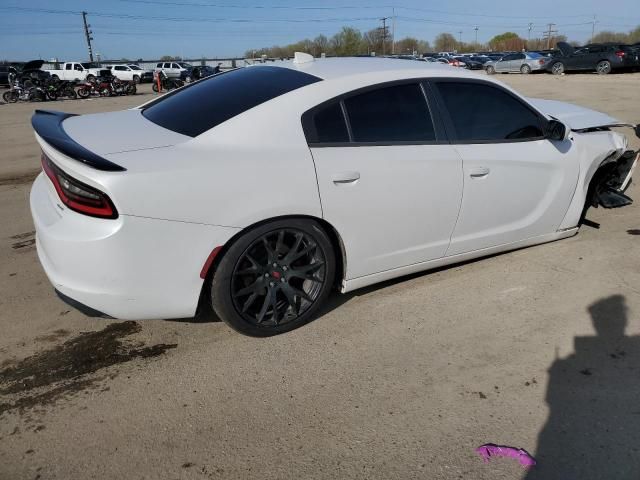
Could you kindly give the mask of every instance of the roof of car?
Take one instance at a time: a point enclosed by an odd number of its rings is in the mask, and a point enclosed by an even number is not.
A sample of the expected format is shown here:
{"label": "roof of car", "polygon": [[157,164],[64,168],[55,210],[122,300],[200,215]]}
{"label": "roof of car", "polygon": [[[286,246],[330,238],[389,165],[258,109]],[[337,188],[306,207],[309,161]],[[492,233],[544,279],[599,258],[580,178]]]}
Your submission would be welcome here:
{"label": "roof of car", "polygon": [[355,75],[371,73],[387,73],[391,76],[395,74],[403,77],[416,71],[420,71],[429,76],[446,76],[475,77],[475,74],[462,69],[439,63],[419,61],[414,62],[393,58],[367,57],[342,57],[338,58],[320,58],[304,63],[295,63],[291,60],[271,62],[257,65],[274,66],[282,67],[304,72],[322,79],[335,79]]}

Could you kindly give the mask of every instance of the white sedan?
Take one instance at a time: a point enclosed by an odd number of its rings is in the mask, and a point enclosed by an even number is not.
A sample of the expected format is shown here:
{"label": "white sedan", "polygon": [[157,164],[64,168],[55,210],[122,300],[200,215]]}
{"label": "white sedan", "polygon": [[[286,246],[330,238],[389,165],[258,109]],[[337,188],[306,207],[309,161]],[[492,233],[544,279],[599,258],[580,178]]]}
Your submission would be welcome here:
{"label": "white sedan", "polygon": [[88,314],[133,319],[190,317],[208,304],[228,325],[248,335],[266,336],[289,331],[311,320],[334,287],[345,292],[411,273],[575,235],[589,205],[616,207],[632,202],[625,194],[638,153],[627,150],[627,138],[608,129],[618,121],[598,112],[558,102],[529,100],[495,80],[433,63],[370,58],[318,59],[299,53],[293,61],[252,66],[231,71],[189,85],[132,110],[85,115],[37,111],[32,121],[42,152],[43,173],[36,179],[30,195],[39,259],[60,297]]}

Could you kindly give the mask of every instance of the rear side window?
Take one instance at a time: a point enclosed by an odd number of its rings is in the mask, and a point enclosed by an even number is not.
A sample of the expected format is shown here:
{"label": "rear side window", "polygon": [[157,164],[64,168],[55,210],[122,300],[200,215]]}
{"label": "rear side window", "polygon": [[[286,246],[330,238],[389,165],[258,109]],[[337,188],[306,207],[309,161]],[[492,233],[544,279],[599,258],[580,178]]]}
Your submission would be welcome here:
{"label": "rear side window", "polygon": [[350,97],[344,100],[354,142],[435,141],[435,134],[425,97],[420,86],[416,84],[402,84],[378,89]]}
{"label": "rear side window", "polygon": [[211,77],[174,92],[165,95],[145,108],[142,113],[147,119],[167,129],[186,135],[194,137],[222,123],[235,116],[267,101],[294,90],[319,81],[320,78],[291,69],[271,66],[258,66],[241,68]]}
{"label": "rear side window", "polygon": [[475,141],[481,142],[536,139],[543,137],[540,117],[523,102],[501,89],[486,84],[467,82],[437,82],[436,84],[453,124],[456,139],[462,142],[471,143]]}
{"label": "rear side window", "polygon": [[309,119],[305,119],[305,130],[307,137],[308,143],[340,143],[349,141],[349,135],[340,103],[336,101],[326,106],[320,107],[311,114]]}

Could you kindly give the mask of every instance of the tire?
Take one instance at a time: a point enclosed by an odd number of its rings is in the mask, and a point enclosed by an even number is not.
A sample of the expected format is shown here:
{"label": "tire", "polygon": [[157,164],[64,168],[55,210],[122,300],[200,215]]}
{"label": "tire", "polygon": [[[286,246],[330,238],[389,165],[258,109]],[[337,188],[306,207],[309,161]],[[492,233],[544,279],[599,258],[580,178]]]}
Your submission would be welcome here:
{"label": "tire", "polygon": [[79,90],[78,88],[77,95],[82,99],[84,99],[89,97],[91,93],[88,89],[84,88],[80,88]]}
{"label": "tire", "polygon": [[603,61],[598,62],[596,66],[596,72],[600,75],[605,75],[610,73],[612,69],[611,67],[611,63],[610,62],[606,60],[601,60]]}
{"label": "tire", "polygon": [[492,75],[496,73],[494,67],[490,65],[486,68],[486,72],[488,75]]}
{"label": "tire", "polygon": [[53,101],[57,100],[58,96],[56,92],[54,91],[47,91],[46,94],[47,99]]}
{"label": "tire", "polygon": [[551,70],[554,75],[560,75],[564,73],[565,67],[564,69],[564,64],[561,62],[556,62],[551,66]]}
{"label": "tire", "polygon": [[158,91],[158,86],[156,82],[154,82],[152,86],[152,90],[157,93]]}
{"label": "tire", "polygon": [[530,74],[531,72],[532,71],[530,66],[526,64],[525,64],[521,66],[520,70],[521,74]]}
{"label": "tire", "polygon": [[211,304],[214,312],[234,330],[250,336],[265,337],[284,333],[300,327],[312,320],[315,313],[328,297],[334,282],[336,261],[331,241],[321,226],[315,221],[303,219],[288,219],[270,222],[248,231],[234,242],[223,255],[213,275],[211,283]]}
{"label": "tire", "polygon": [[129,95],[134,95],[137,93],[137,89],[135,84],[133,84],[129,86],[130,87],[126,90],[126,94]]}
{"label": "tire", "polygon": [[191,76],[187,76],[185,79],[186,84],[187,83],[191,83],[193,80]]}
{"label": "tire", "polygon": [[133,79],[134,84],[136,84],[140,83],[140,76],[136,75],[135,75],[134,74]]}
{"label": "tire", "polygon": [[87,74],[86,81],[91,82],[93,82],[95,80],[95,76],[93,74],[89,74],[88,76]]}
{"label": "tire", "polygon": [[15,91],[8,91],[3,93],[3,100],[7,103],[16,103],[18,100],[19,94]]}
{"label": "tire", "polygon": [[51,79],[55,81],[58,81],[59,79],[59,77],[58,76],[54,74],[54,75],[51,76]]}

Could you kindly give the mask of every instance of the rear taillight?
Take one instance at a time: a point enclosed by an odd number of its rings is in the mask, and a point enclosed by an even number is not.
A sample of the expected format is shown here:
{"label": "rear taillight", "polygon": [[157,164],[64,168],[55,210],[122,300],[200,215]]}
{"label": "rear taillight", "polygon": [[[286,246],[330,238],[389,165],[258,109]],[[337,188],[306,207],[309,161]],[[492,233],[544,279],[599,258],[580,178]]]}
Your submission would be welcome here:
{"label": "rear taillight", "polygon": [[616,51],[615,54],[616,56],[621,58],[625,56],[625,52],[623,51]]}
{"label": "rear taillight", "polygon": [[539,65],[542,65],[546,62],[542,59],[541,59],[538,61]]}
{"label": "rear taillight", "polygon": [[70,209],[83,214],[95,217],[114,219],[118,217],[117,210],[107,195],[94,188],[87,185],[71,177],[64,172],[57,166],[42,152],[41,159],[44,171],[52,182],[61,201]]}

